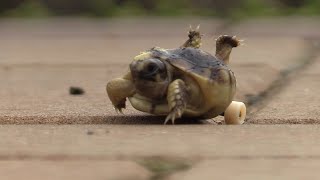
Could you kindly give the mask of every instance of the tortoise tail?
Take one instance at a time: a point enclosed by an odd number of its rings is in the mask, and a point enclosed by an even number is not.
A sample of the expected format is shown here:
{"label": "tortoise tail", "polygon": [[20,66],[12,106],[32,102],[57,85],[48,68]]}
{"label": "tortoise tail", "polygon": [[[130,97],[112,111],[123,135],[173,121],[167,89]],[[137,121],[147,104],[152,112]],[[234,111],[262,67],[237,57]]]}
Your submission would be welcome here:
{"label": "tortoise tail", "polygon": [[232,50],[232,48],[237,47],[241,44],[241,41],[236,38],[236,36],[222,35],[216,39],[216,57],[221,60],[225,62],[225,64],[228,64],[229,62],[229,57]]}

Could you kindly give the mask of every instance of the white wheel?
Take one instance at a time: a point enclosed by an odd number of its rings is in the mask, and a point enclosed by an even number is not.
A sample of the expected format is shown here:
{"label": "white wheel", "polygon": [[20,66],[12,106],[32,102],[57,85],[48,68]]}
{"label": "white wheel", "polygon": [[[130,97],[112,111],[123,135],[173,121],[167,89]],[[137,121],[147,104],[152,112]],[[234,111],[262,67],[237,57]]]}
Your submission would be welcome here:
{"label": "white wheel", "polygon": [[232,102],[227,108],[224,113],[224,117],[226,125],[227,124],[243,124],[245,120],[246,114],[246,107],[244,103],[235,101],[232,101]]}

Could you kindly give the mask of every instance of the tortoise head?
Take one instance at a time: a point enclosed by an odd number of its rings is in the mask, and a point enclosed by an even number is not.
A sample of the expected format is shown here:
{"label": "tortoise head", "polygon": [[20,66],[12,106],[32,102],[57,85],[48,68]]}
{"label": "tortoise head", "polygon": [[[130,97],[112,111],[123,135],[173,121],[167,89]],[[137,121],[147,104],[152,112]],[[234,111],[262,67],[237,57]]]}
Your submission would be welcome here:
{"label": "tortoise head", "polygon": [[141,59],[135,60],[130,64],[130,69],[134,83],[138,93],[146,97],[153,99],[160,99],[164,97],[166,93],[168,85],[169,85],[170,81],[170,75],[167,70],[167,66],[165,62],[164,62],[159,59],[151,57],[146,57]]}

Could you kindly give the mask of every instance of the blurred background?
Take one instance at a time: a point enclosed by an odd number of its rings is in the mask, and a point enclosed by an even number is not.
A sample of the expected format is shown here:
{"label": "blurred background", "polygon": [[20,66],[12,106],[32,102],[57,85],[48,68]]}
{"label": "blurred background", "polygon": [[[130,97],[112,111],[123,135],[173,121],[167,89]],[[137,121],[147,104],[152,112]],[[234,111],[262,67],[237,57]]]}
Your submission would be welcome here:
{"label": "blurred background", "polygon": [[0,0],[0,17],[41,17],[64,16],[77,16],[100,17],[136,16],[205,16],[222,17],[236,19],[259,16],[277,16],[300,15],[320,15],[320,0],[174,0],[176,1],[168,0],[83,0]]}

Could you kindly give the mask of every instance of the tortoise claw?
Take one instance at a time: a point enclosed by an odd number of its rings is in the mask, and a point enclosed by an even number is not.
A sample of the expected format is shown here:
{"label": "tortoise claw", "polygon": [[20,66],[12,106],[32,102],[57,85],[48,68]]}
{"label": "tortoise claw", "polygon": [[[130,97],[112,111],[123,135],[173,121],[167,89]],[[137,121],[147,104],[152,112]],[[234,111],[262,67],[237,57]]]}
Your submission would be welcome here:
{"label": "tortoise claw", "polygon": [[122,110],[122,108],[119,109],[120,114],[124,114]]}
{"label": "tortoise claw", "polygon": [[196,31],[199,31],[200,27],[200,24],[198,24],[197,28],[196,26]]}
{"label": "tortoise claw", "polygon": [[122,106],[116,106],[112,107],[114,108],[117,114],[120,114],[118,113],[123,114],[125,113],[123,113],[123,109],[124,109],[126,108]]}
{"label": "tortoise claw", "polygon": [[164,124],[165,126],[167,123],[171,118],[170,113],[166,118]]}
{"label": "tortoise claw", "polygon": [[172,124],[174,124],[176,119],[181,117],[186,107],[186,89],[185,84],[182,80],[178,79],[169,84],[168,93],[167,99],[170,111],[170,112],[167,116],[164,124],[166,124],[170,119],[172,122]]}
{"label": "tortoise claw", "polygon": [[164,124],[167,124],[170,119],[172,122],[172,124],[175,124],[175,120],[176,118],[180,118],[181,116],[181,114],[180,116],[178,112],[180,111],[173,111],[168,115],[167,116],[165,120]]}

